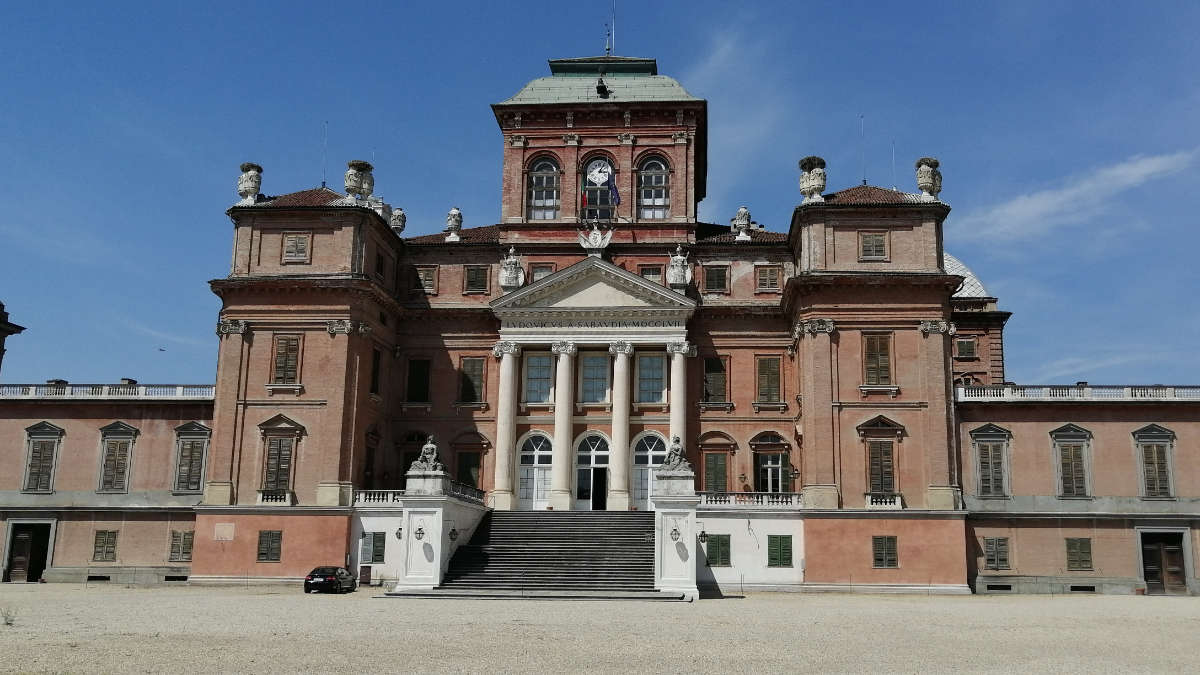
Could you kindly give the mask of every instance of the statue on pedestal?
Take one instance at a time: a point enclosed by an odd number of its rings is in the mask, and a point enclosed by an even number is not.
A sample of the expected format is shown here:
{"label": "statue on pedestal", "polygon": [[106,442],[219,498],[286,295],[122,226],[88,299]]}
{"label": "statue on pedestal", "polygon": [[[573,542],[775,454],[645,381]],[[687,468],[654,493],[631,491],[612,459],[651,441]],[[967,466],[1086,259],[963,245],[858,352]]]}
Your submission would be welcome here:
{"label": "statue on pedestal", "polygon": [[439,460],[439,456],[438,449],[434,441],[434,436],[430,435],[427,439],[426,443],[422,446],[418,459],[412,463],[408,472],[440,472],[444,471],[444,466]]}

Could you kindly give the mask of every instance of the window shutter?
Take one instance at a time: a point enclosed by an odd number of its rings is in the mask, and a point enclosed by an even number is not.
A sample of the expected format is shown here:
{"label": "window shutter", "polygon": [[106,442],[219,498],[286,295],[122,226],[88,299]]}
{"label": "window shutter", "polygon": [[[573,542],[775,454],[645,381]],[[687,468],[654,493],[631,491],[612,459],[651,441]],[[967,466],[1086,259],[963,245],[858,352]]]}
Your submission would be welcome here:
{"label": "window shutter", "polygon": [[718,552],[718,566],[731,566],[730,545],[730,535],[718,535],[717,538],[719,543]]}
{"label": "window shutter", "polygon": [[720,357],[707,357],[704,361],[704,402],[727,402],[726,371],[724,359]]}
{"label": "window shutter", "polygon": [[290,474],[292,459],[292,449],[293,439],[285,437],[270,437],[268,441],[266,472],[263,490],[286,490],[289,486]]}
{"label": "window shutter", "polygon": [[182,559],[183,541],[182,532],[178,531],[171,531],[170,554],[169,561],[178,561]]}
{"label": "window shutter", "polygon": [[889,493],[894,491],[893,447],[891,441],[870,441],[869,446],[870,489],[874,493]]}
{"label": "window shutter", "polygon": [[115,561],[115,554],[117,531],[98,530],[95,532],[94,545],[93,560],[98,561]]}
{"label": "window shutter", "polygon": [[758,368],[758,389],[756,401],[761,402],[780,402],[780,361],[777,357],[759,358],[757,362]]}
{"label": "window shutter", "polygon": [[891,385],[890,370],[890,335],[867,335],[865,339],[865,377],[867,385]]}
{"label": "window shutter", "polygon": [[1009,538],[995,538],[996,546],[996,569],[1009,569]]}
{"label": "window shutter", "polygon": [[126,486],[126,479],[128,464],[129,441],[107,440],[105,444],[105,453],[102,470],[101,490],[124,490]]}
{"label": "window shutter", "polygon": [[997,540],[994,538],[984,538],[985,567],[987,569],[996,569],[996,561],[997,557],[996,544]]}
{"label": "window shutter", "polygon": [[25,490],[50,490],[56,441],[44,440],[42,441],[33,441],[31,450],[29,472]]}
{"label": "window shutter", "polygon": [[773,535],[768,535],[768,567],[776,567],[780,566],[780,537]]}
{"label": "window shutter", "polygon": [[259,541],[257,555],[257,561],[266,561],[270,560],[270,552],[271,548],[270,543],[270,531],[260,531],[259,536]]}
{"label": "window shutter", "polygon": [[104,531],[97,530],[94,535],[94,542],[93,561],[102,561],[104,553],[106,541],[106,532]]}
{"label": "window shutter", "polygon": [[705,460],[705,474],[704,478],[705,492],[727,492],[727,455],[722,452],[709,452],[704,454]]}
{"label": "window shutter", "polygon": [[1166,453],[1166,446],[1161,444],[1143,444],[1143,464],[1146,496],[1157,497],[1170,496],[1169,476]]}
{"label": "window shutter", "polygon": [[366,532],[361,540],[359,559],[359,564],[364,564],[371,563],[373,558],[373,553],[374,533]]}
{"label": "window shutter", "polygon": [[178,461],[176,480],[176,490],[183,491],[200,491],[202,479],[201,472],[202,471],[205,440],[182,440],[180,444],[180,453]]}
{"label": "window shutter", "polygon": [[374,563],[383,563],[384,561],[386,538],[386,532],[375,532],[372,538],[372,554],[370,560]]}
{"label": "window shutter", "polygon": [[274,531],[270,533],[269,540],[269,552],[270,560],[275,561],[281,560],[281,542],[282,532],[278,531]]}
{"label": "window shutter", "polygon": [[483,379],[484,359],[478,358],[464,358],[461,363],[460,380],[460,402],[479,402],[483,400]]}

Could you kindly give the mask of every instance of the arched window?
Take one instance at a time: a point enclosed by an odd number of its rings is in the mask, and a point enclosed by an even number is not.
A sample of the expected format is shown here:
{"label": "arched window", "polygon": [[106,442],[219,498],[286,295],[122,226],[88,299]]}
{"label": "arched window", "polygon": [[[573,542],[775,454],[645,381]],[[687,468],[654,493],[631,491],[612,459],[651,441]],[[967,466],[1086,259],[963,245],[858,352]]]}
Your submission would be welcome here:
{"label": "arched window", "polygon": [[520,463],[523,465],[550,465],[552,462],[552,444],[551,440],[548,436],[541,434],[535,434],[528,437],[522,445]]}
{"label": "arched window", "polygon": [[656,157],[652,157],[643,161],[639,167],[638,180],[638,219],[664,219],[668,217],[670,208],[669,189],[669,171],[665,161]]}
{"label": "arched window", "polygon": [[561,201],[560,188],[560,173],[558,165],[552,158],[540,158],[534,162],[529,173],[527,209],[527,220],[552,220],[558,218]]}
{"label": "arched window", "polygon": [[607,439],[600,434],[592,433],[582,437],[577,444],[577,459],[576,508],[583,510],[604,510],[606,505],[608,475],[606,468],[609,462],[609,444]]}
{"label": "arched window", "polygon": [[660,466],[665,459],[667,451],[667,445],[665,439],[656,432],[646,432],[634,441],[634,472],[633,499],[634,505],[640,510],[649,510],[650,505],[649,498],[653,493],[654,478],[653,473],[655,467]]}
{"label": "arched window", "polygon": [[619,193],[616,187],[613,166],[607,158],[596,157],[586,162],[581,178],[582,184],[581,216],[586,221],[598,219],[604,221],[615,219],[615,206],[620,203]]}
{"label": "arched window", "polygon": [[552,443],[550,437],[541,432],[534,432],[527,436],[520,446],[520,454],[518,508],[524,510],[544,510],[548,507],[552,460]]}

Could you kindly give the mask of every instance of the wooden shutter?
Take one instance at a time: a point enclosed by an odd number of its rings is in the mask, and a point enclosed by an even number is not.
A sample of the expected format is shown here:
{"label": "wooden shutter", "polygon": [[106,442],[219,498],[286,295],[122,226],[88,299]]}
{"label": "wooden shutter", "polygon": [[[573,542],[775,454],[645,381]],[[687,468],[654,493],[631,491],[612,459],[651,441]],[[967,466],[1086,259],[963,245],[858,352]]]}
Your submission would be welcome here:
{"label": "wooden shutter", "polygon": [[768,567],[792,567],[792,562],[791,535],[768,535]]}
{"label": "wooden shutter", "polygon": [[1145,488],[1145,495],[1149,497],[1165,497],[1170,496],[1169,474],[1167,462],[1166,444],[1142,444]]}
{"label": "wooden shutter", "polygon": [[705,272],[705,290],[712,292],[722,292],[727,290],[727,268],[722,266],[712,266],[704,268]]}
{"label": "wooden shutter", "polygon": [[483,400],[484,358],[463,358],[461,362],[460,379],[460,387],[459,402],[479,402]]}
{"label": "wooden shutter", "polygon": [[194,537],[194,531],[172,531],[171,536],[171,544],[170,561],[190,562],[192,558],[192,552]]}
{"label": "wooden shutter", "polygon": [[177,469],[175,490],[180,491],[197,491],[201,489],[203,460],[206,441],[202,439],[181,440]]}
{"label": "wooden shutter", "polygon": [[1073,445],[1061,445],[1059,449],[1060,453],[1062,492],[1063,496],[1086,496],[1085,468],[1083,458],[1083,445],[1071,444]]}
{"label": "wooden shutter", "polygon": [[117,531],[97,530],[95,533],[94,542],[93,561],[115,561],[115,552],[117,535]]}
{"label": "wooden shutter", "polygon": [[297,378],[299,350],[299,336],[275,336],[275,358],[273,378],[273,384],[294,384],[298,382]]}
{"label": "wooden shutter", "polygon": [[711,567],[727,567],[731,565],[730,548],[730,535],[725,534],[719,535],[709,535],[706,550],[707,564]]}
{"label": "wooden shutter", "polygon": [[273,562],[281,560],[281,545],[282,531],[260,531],[257,559],[259,561]]}
{"label": "wooden shutter", "polygon": [[421,287],[424,291],[431,292],[436,292],[435,279],[435,268],[428,267],[426,268],[418,268],[417,272]]}
{"label": "wooden shutter", "polygon": [[984,538],[985,562],[985,568],[993,570],[1009,569],[1009,538],[989,538]]}
{"label": "wooden shutter", "polygon": [[31,446],[28,475],[25,488],[27,490],[47,491],[51,489],[51,482],[55,449],[57,442],[53,440],[36,440],[31,442]]}
{"label": "wooden shutter", "polygon": [[1005,494],[1003,469],[1003,443],[980,443],[978,447],[980,484],[980,494],[984,496],[999,496]]}
{"label": "wooden shutter", "polygon": [[895,536],[872,536],[873,560],[873,566],[877,568],[898,568],[897,539]]}
{"label": "wooden shutter", "polygon": [[469,266],[465,268],[466,280],[466,290],[470,292],[475,292],[486,291],[488,287],[488,267],[476,266]]}
{"label": "wooden shutter", "polygon": [[180,561],[182,558],[182,532],[178,531],[172,531],[171,533],[170,550],[169,561]]}
{"label": "wooden shutter", "polygon": [[866,335],[864,341],[865,385],[891,385],[890,368],[890,335]]}
{"label": "wooden shutter", "polygon": [[780,277],[780,269],[776,267],[759,267],[757,270],[757,286],[759,290],[777,290],[780,286],[779,275]]}
{"label": "wooden shutter", "polygon": [[130,441],[126,440],[106,440],[105,445],[105,450],[102,468],[101,490],[112,491],[121,491],[126,489],[126,482]]}
{"label": "wooden shutter", "polygon": [[285,490],[289,488],[292,457],[293,439],[288,437],[269,437],[265,474],[263,490]]}
{"label": "wooden shutter", "polygon": [[995,569],[1009,569],[1009,538],[995,538],[995,551],[996,565]]}
{"label": "wooden shutter", "polygon": [[871,441],[868,443],[869,455],[870,487],[871,493],[894,493],[894,476],[893,443],[889,441]]}
{"label": "wooden shutter", "polygon": [[727,379],[725,361],[723,357],[706,357],[704,361],[704,402],[727,402]]}
{"label": "wooden shutter", "polygon": [[384,563],[386,539],[386,532],[375,532],[371,538],[372,544],[372,549],[370,561],[373,563]]}
{"label": "wooden shutter", "polygon": [[1067,566],[1068,570],[1092,570],[1092,563],[1091,538],[1066,538],[1067,556]]}
{"label": "wooden shutter", "polygon": [[727,492],[727,455],[723,452],[708,452],[703,455],[705,460],[704,469],[704,488],[706,492]]}
{"label": "wooden shutter", "polygon": [[374,533],[369,532],[365,532],[361,540],[359,560],[360,564],[367,564],[373,562],[374,538]]}
{"label": "wooden shutter", "polygon": [[756,402],[763,402],[776,403],[780,401],[780,359],[776,357],[762,357],[757,360],[757,380],[758,388]]}

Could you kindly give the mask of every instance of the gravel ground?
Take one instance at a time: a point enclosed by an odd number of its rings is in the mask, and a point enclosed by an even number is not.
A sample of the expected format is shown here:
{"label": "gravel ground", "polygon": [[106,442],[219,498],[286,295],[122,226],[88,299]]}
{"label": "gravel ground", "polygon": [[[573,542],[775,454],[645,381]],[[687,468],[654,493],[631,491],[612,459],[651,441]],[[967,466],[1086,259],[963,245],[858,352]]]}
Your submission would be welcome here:
{"label": "gravel ground", "polygon": [[5,584],[0,589],[0,607],[16,612],[14,626],[0,626],[0,671],[33,672],[459,672],[751,672],[773,670],[840,672],[1195,672],[1200,624],[1200,599],[1117,596],[1011,596],[959,597],[760,594],[692,603],[382,599],[373,588],[348,595],[305,595],[297,588],[263,587],[191,588]]}

